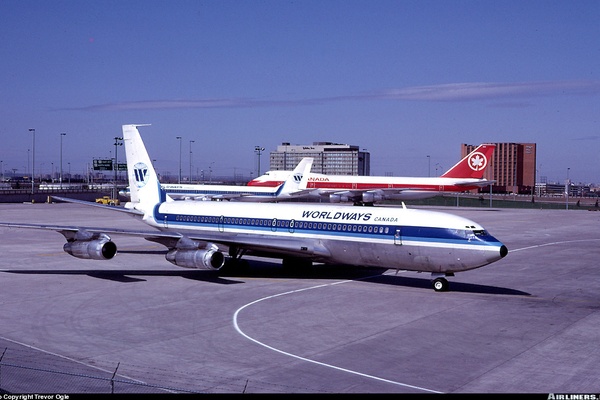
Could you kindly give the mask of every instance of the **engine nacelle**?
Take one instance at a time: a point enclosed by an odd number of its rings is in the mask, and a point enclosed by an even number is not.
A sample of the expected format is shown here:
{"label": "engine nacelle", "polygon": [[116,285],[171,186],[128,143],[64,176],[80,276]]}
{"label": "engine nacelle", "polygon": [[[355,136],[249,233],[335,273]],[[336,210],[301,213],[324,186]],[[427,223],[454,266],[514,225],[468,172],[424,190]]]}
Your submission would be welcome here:
{"label": "engine nacelle", "polygon": [[63,250],[74,257],[83,259],[106,260],[112,259],[118,251],[115,243],[111,241],[107,235],[101,234],[98,239],[92,240],[76,240],[67,242],[63,247]]}
{"label": "engine nacelle", "polygon": [[372,203],[374,202],[383,200],[383,196],[377,193],[367,192],[366,192],[362,194],[362,201],[365,203]]}
{"label": "engine nacelle", "polygon": [[195,196],[193,199],[197,201],[211,201],[211,196],[208,196],[204,195],[202,196]]}
{"label": "engine nacelle", "polygon": [[214,270],[220,269],[224,264],[225,258],[222,252],[212,248],[206,250],[202,249],[177,249],[177,248],[169,251],[166,255],[166,259],[173,264],[181,267],[190,268]]}
{"label": "engine nacelle", "polygon": [[329,202],[332,203],[337,203],[348,202],[349,200],[348,196],[344,195],[336,194],[333,194],[329,195]]}

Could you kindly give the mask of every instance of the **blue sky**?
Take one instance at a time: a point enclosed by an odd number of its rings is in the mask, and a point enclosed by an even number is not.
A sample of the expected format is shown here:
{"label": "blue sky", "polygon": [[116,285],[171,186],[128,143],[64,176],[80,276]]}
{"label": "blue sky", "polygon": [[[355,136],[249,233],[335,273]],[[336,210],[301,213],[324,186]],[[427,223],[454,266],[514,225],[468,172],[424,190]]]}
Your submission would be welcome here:
{"label": "blue sky", "polygon": [[461,143],[506,142],[537,142],[538,172],[550,181],[565,181],[568,172],[573,182],[600,182],[600,1],[382,0],[286,0],[60,1],[0,0],[0,156],[5,170],[29,171],[32,142],[31,127],[36,129],[36,170],[48,173],[60,163],[60,135],[63,131],[63,170],[81,174],[92,159],[114,157],[114,136],[120,136],[123,123],[151,123],[140,131],[159,172],[177,174],[181,142],[183,175],[188,176],[191,145],[193,172],[212,169],[214,175],[257,175],[256,145],[265,147],[260,170],[268,168],[268,153],[284,142],[303,144],[325,141],[357,145],[370,151],[372,175],[423,176],[440,174],[459,160]]}

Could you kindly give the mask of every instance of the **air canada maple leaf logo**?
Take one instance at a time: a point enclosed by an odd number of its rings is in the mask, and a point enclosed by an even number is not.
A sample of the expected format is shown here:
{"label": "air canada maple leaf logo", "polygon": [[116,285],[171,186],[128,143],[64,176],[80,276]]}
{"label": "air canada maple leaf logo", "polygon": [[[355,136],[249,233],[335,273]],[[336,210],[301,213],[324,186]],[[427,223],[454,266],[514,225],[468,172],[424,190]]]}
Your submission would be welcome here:
{"label": "air canada maple leaf logo", "polygon": [[486,156],[482,153],[478,152],[474,153],[473,153],[469,159],[469,166],[472,170],[476,171],[480,171],[484,169],[487,165],[487,160]]}

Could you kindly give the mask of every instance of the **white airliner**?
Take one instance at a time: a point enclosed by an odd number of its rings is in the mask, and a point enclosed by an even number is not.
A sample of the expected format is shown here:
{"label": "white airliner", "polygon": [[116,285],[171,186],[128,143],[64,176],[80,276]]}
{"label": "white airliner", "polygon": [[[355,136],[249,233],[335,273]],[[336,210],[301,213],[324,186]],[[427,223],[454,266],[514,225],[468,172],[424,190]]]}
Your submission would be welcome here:
{"label": "white airliner", "polygon": [[[143,231],[9,223],[0,223],[0,226],[56,230],[68,239],[63,250],[78,258],[100,260],[111,259],[118,250],[108,234],[136,235],[168,247],[166,259],[177,266],[218,271],[224,264],[227,253],[234,264],[245,254],[281,259],[284,265],[306,266],[314,262],[430,272],[434,289],[438,291],[447,290],[448,282],[445,277],[455,273],[481,267],[501,259],[508,254],[507,248],[476,222],[451,214],[432,211],[391,207],[356,208],[342,205],[279,203],[275,204],[255,203],[179,201],[171,200],[162,189],[138,130],[138,125],[123,125],[123,132],[132,200],[123,208],[108,208],[137,215],[157,230]],[[107,207],[95,203],[81,202],[100,207]]]}
{"label": "white airliner", "polygon": [[[447,192],[462,192],[491,185],[495,182],[482,178],[488,165],[496,144],[481,144],[445,173],[439,177],[397,177],[375,176],[331,175],[309,173],[306,189],[314,189],[309,195],[324,198],[333,203],[350,202],[357,204],[370,204],[383,200],[411,200],[428,198]],[[248,186],[263,187],[273,187],[279,185],[289,177],[290,171],[284,171],[272,170],[248,182]]]}
{"label": "white airliner", "polygon": [[[300,189],[306,186],[309,172],[313,162],[313,158],[307,157],[302,159],[293,171],[287,176],[285,181],[276,187],[258,186],[214,185],[210,184],[173,184],[161,183],[161,186],[172,199],[194,200],[209,201],[207,200],[219,201],[226,200],[231,201],[272,202],[297,199],[305,197],[313,190]],[[119,195],[130,198],[130,186],[126,190],[120,191]]]}

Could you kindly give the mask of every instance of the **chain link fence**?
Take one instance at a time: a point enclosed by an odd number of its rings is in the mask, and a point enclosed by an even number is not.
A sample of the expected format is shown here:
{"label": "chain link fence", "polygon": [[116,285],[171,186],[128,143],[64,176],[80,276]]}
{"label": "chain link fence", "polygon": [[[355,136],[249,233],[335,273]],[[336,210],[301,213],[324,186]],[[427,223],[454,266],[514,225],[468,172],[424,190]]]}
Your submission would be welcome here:
{"label": "chain link fence", "polygon": [[93,362],[82,362],[28,347],[16,345],[0,349],[0,394],[17,393],[44,393],[61,394],[85,393],[104,394],[139,393],[294,393],[310,392],[306,389],[273,383],[268,383],[240,378],[233,378],[226,376],[199,375],[181,371],[157,369],[147,366],[139,366],[117,362],[112,365],[95,366]]}

